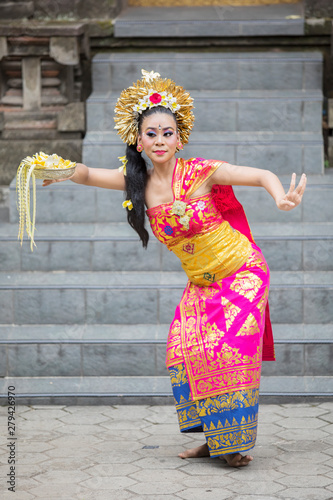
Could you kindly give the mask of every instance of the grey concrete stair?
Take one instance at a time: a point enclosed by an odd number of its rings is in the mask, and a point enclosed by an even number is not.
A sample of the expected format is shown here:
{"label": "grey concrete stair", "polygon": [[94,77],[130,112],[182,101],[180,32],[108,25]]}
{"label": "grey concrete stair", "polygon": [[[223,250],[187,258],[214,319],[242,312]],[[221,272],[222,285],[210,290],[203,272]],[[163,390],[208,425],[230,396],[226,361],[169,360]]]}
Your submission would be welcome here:
{"label": "grey concrete stair", "polygon": [[[147,249],[143,249],[136,234],[125,221],[116,223],[43,223],[37,224],[36,249],[31,253],[29,242],[25,240],[21,248],[17,240],[18,224],[3,224],[0,228],[0,271],[166,271],[181,271],[180,261],[163,245],[156,240],[150,231],[151,238]],[[333,271],[332,253],[333,249],[333,223],[293,223],[289,222],[287,226],[283,223],[258,223],[252,225],[252,233],[257,244],[261,248],[272,271],[322,271],[320,270]]]}
{"label": "grey concrete stair", "polygon": [[[125,325],[91,325],[70,324],[66,325],[0,325],[0,341],[1,377],[21,377],[36,376],[41,377],[60,376],[163,376],[168,374],[164,364],[165,356],[165,346],[169,328],[168,324],[153,325],[147,324]],[[330,330],[330,325],[314,324],[306,325],[274,324],[277,363],[264,363],[263,376],[333,376],[333,367],[330,361],[333,353],[333,340]]]}
{"label": "grey concrete stair", "polygon": [[[331,397],[333,393],[332,378],[333,266],[331,257],[333,248],[333,177],[324,173],[321,127],[322,83],[322,54],[315,52],[191,52],[175,53],[162,51],[158,53],[124,52],[96,55],[93,61],[93,92],[87,103],[88,131],[84,140],[83,161],[93,167],[117,168],[125,148],[114,132],[113,109],[118,92],[140,77],[142,68],[157,71],[187,88],[195,99],[196,125],[183,157],[200,156],[274,170],[288,189],[291,172],[308,173],[308,187],[301,207],[289,213],[278,211],[269,195],[261,188],[236,187],[235,192],[245,209],[257,244],[261,246],[271,268],[270,305],[276,343],[277,363],[264,363],[261,393],[271,397],[316,396]],[[19,399],[26,402],[85,404],[131,402],[146,403],[172,401],[169,381],[164,367],[165,345],[169,324],[187,281],[175,257],[152,238],[147,251],[143,250],[136,235],[126,224],[126,212],[122,207],[123,193],[65,183],[43,188],[38,182],[37,193],[36,249],[32,254],[26,241],[21,249],[17,241],[18,220],[16,206],[15,181],[10,185],[10,224],[0,226],[0,298],[3,309],[0,319],[0,376],[4,377],[4,391],[10,382],[16,385]]]}
{"label": "grey concrete stair", "polygon": [[127,37],[196,37],[212,37],[263,36],[300,35],[304,34],[304,15],[302,2],[287,5],[251,6],[234,7],[228,6],[213,6],[184,8],[180,7],[152,7],[146,8],[130,7],[121,12],[115,21],[115,36],[120,38]]}
{"label": "grey concrete stair", "polygon": [[[65,223],[126,222],[126,213],[122,206],[124,196],[122,192],[77,185],[69,181],[43,188],[37,181],[37,231],[40,223],[64,222]],[[306,223],[310,222],[319,223],[330,222],[333,209],[333,176],[329,175],[321,176],[317,175],[308,177],[307,189],[301,206],[288,213],[278,210],[269,194],[261,188],[235,186],[234,191],[244,207],[250,223],[263,222],[271,223],[275,222],[282,223]],[[14,179],[10,186],[10,223],[18,223],[18,214],[16,204],[16,184]],[[286,190],[289,186],[291,175],[279,176]],[[294,170],[295,164],[291,161],[289,169],[290,174]],[[43,211],[40,207],[47,207]],[[38,237],[38,230],[35,236]]]}
{"label": "grey concrete stair", "polygon": [[[121,324],[125,322],[129,324],[145,323],[154,324],[167,323],[173,316],[175,308],[181,297],[186,281],[186,275],[176,272],[147,272],[106,272],[46,273],[40,272],[10,273],[1,272],[0,277],[0,295],[4,310],[0,320],[2,324],[65,324],[69,323],[90,324]],[[329,306],[333,299],[333,272],[327,271],[305,272],[272,272],[270,298],[272,321],[278,323],[310,324],[317,323],[327,324],[333,321],[333,309]]]}
{"label": "grey concrete stair", "polygon": [[[194,131],[218,131],[222,132],[235,131],[243,132],[268,130],[280,132],[293,131],[321,132],[322,126],[322,106],[323,96],[321,90],[317,89],[303,90],[258,90],[189,90],[194,101],[195,109],[195,118]],[[114,110],[116,102],[119,96],[119,92],[108,92],[93,92],[88,99],[86,104],[87,116],[87,126],[89,131],[114,131]]]}
{"label": "grey concrete stair", "polygon": [[141,69],[158,71],[163,77],[173,78],[180,85],[191,91],[196,90],[299,90],[322,89],[322,54],[316,51],[302,52],[219,52],[204,51],[200,52],[125,52],[103,53],[97,54],[93,60],[93,93],[119,92],[128,87],[129,83],[135,81],[141,77]]}
{"label": "grey concrete stair", "polygon": [[129,81],[134,81],[141,77],[141,68],[152,69],[172,78],[191,92],[195,102],[197,120],[189,142],[184,151],[184,157],[200,156],[206,158],[223,159],[232,163],[268,168],[280,175],[289,173],[291,164],[296,173],[323,174],[323,143],[321,130],[322,82],[322,55],[317,52],[267,52],[248,53],[242,52],[227,53],[223,52],[177,53],[166,52],[152,53],[116,53],[95,55],[93,62],[93,83],[94,91],[87,103],[88,132],[84,140],[83,161],[92,166],[113,166],[117,164],[117,157],[124,155],[124,147],[114,130],[113,108],[120,91],[127,86]]}
{"label": "grey concrete stair", "polygon": [[[183,148],[182,157],[187,158],[196,157],[220,159],[233,164],[252,166],[259,168],[266,168],[270,164],[270,169],[278,175],[285,175],[290,172],[291,168],[298,174],[304,172],[308,174],[323,174],[323,145],[321,132],[282,132],[268,131],[246,132],[211,132],[193,131],[188,144]],[[87,133],[84,141],[83,162],[94,167],[109,166],[116,166],[119,162],[118,157],[124,155],[124,146],[120,141],[116,133],[109,131],[92,131]]]}
{"label": "grey concrete stair", "polygon": [[[127,377],[108,376],[88,377],[51,377],[7,377],[3,380],[1,394],[7,394],[8,386],[13,384],[16,388],[15,398],[22,404],[69,404],[98,404],[120,404],[124,403],[135,404],[162,404],[167,402],[172,403],[173,399],[171,391],[169,376],[143,376],[137,377],[133,376]],[[263,376],[261,383],[261,398],[272,397],[277,400],[288,397],[295,401],[296,397],[319,397],[330,399],[333,393],[333,378],[329,376],[287,376],[283,377],[273,376],[267,377]]]}

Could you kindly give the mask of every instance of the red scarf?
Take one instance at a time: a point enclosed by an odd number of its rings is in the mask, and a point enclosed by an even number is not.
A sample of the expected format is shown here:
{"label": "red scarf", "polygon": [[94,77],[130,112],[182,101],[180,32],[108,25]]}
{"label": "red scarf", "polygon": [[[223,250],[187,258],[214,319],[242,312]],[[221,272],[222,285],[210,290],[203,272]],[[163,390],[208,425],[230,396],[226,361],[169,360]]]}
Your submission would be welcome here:
{"label": "red scarf", "polygon": [[[222,215],[224,219],[228,221],[232,227],[243,234],[253,243],[255,243],[243,208],[239,201],[235,197],[232,186],[218,185],[214,185],[212,188],[212,192],[215,205]],[[269,306],[267,301],[265,313],[265,328],[263,338],[263,361],[275,361],[275,357],[274,342],[271,323],[270,319]]]}

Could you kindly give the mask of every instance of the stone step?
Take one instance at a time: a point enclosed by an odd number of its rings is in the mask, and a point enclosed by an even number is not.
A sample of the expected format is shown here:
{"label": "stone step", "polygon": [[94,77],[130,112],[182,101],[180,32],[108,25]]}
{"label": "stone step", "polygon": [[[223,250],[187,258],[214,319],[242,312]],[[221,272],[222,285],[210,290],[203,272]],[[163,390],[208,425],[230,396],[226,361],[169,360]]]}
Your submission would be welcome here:
{"label": "stone step", "polygon": [[[3,308],[0,320],[1,324],[65,324],[69,323],[86,324],[111,324],[164,323],[168,323],[173,316],[175,309],[181,298],[186,281],[186,275],[178,272],[136,272],[131,272],[21,272],[0,272],[0,297]],[[271,288],[270,292],[271,318],[274,323],[285,323],[326,324],[333,321],[333,310],[331,306],[333,298],[333,271],[299,272],[271,272]]]}
{"label": "stone step", "polygon": [[294,36],[304,34],[304,11],[302,3],[262,6],[264,5],[234,7],[229,5],[224,6],[220,5],[208,6],[203,1],[203,6],[187,8],[179,6],[175,7],[126,7],[115,20],[115,37],[119,38],[166,37],[192,37],[197,38],[206,37],[277,36],[285,35]]}
{"label": "stone step", "polygon": [[[156,376],[167,375],[165,364],[166,341],[169,328],[168,324],[158,325],[139,324],[135,325],[75,325],[0,325],[0,377],[85,376]],[[291,375],[296,376],[333,376],[333,366],[330,361],[333,354],[333,340],[329,325],[307,325],[275,324],[273,328],[275,340],[276,363],[263,363],[263,375],[272,376]]]}
{"label": "stone step", "polygon": [[[294,132],[301,131],[322,132],[322,92],[318,90],[211,90],[191,91],[194,100],[195,112],[195,118],[194,131],[232,131],[243,132],[260,130],[283,132],[289,131]],[[120,93],[102,93],[94,92],[86,102],[87,116],[87,130],[92,131],[114,131],[114,108]]]}
{"label": "stone step", "polygon": [[[126,213],[122,206],[124,195],[122,191],[115,191],[78,185],[68,181],[47,187],[42,187],[41,181],[37,181],[37,215],[36,226],[42,223],[59,222],[88,223],[101,222],[126,222]],[[309,176],[307,187],[301,206],[290,212],[285,212],[278,210],[270,195],[262,188],[237,186],[234,189],[237,197],[244,207],[250,224],[257,223],[323,223],[332,221],[333,205],[333,175]],[[18,213],[16,203],[16,178],[10,183],[10,220],[13,224],[18,222]],[[289,188],[290,176],[279,176],[286,190]],[[295,168],[295,162],[289,162],[289,168],[290,174]],[[109,161],[104,164],[118,167],[119,159],[111,165]]]}
{"label": "stone step", "polygon": [[[60,87],[62,81],[58,78],[42,78],[41,81],[41,86],[44,87]],[[22,88],[23,86],[23,79],[21,78],[12,78],[7,81],[7,83],[8,87],[17,88]]]}
{"label": "stone step", "polygon": [[[156,240],[150,231],[151,238],[147,249],[143,249],[137,235],[126,222],[100,224],[60,223],[38,224],[35,241],[37,247],[32,253],[28,240],[21,246],[17,240],[18,224],[2,224],[0,228],[0,271],[147,271],[182,271],[179,259],[163,245]],[[272,271],[303,271],[333,271],[333,262],[331,258],[333,251],[333,223],[313,224],[304,224],[288,223],[288,225],[276,223],[274,224],[260,224],[252,225],[252,233],[257,244],[261,248]]]}
{"label": "stone step", "polygon": [[[189,142],[185,147],[182,156],[188,158],[196,157],[222,159],[236,165],[243,165],[254,166],[258,168],[268,168],[278,175],[286,175],[292,170],[299,174],[303,172],[310,174],[324,174],[323,141],[321,133],[303,132],[275,132],[267,131],[241,132],[192,132]],[[83,162],[88,165],[101,168],[109,166],[116,166],[119,162],[118,157],[124,154],[125,146],[114,131],[87,131],[83,144]]]}
{"label": "stone step", "polygon": [[[20,404],[69,404],[73,405],[104,404],[120,404],[124,403],[135,404],[171,404],[173,400],[169,376],[117,377],[102,376],[98,377],[51,377],[5,377],[1,385],[0,398],[6,401],[8,397],[8,386],[13,385],[16,389],[15,397]],[[290,398],[293,402],[296,397],[322,397],[331,398],[333,394],[333,378],[329,376],[275,376],[267,377],[263,376],[261,382],[261,397],[272,396],[276,398]]]}
{"label": "stone step", "polygon": [[141,52],[118,52],[97,54],[93,59],[92,67],[93,83],[94,92],[119,92],[141,77],[141,69],[153,70],[160,73],[162,77],[172,78],[178,84],[189,90],[259,90],[290,89],[297,90],[322,89],[322,67],[323,57],[321,53],[316,51],[302,52],[291,51],[281,52],[213,52],[209,51],[193,52]]}

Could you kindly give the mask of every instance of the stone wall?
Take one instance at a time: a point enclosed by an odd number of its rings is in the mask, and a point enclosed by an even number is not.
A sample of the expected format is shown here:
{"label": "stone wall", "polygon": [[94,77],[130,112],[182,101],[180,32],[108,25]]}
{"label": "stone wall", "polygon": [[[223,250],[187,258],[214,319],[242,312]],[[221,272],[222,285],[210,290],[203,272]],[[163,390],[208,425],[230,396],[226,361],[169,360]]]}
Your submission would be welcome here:
{"label": "stone wall", "polygon": [[61,19],[65,20],[92,19],[109,19],[114,17],[118,10],[118,0],[27,0],[22,0],[18,1],[12,0],[0,0],[0,20],[11,19],[21,19],[25,18],[34,19]]}
{"label": "stone wall", "polygon": [[305,13],[307,18],[316,17],[318,18],[333,17],[333,4],[332,0],[305,0]]}
{"label": "stone wall", "polygon": [[[121,9],[123,5],[127,4],[126,0],[26,0],[0,0],[0,20],[11,19],[22,19],[26,18],[33,19],[60,19],[67,20],[92,19],[113,19]],[[333,4],[332,0],[304,0],[305,4],[306,18],[317,17],[333,17]],[[272,0],[272,3],[277,3],[277,0]],[[235,3],[241,4],[241,0]],[[264,0],[258,0],[259,4]],[[282,0],[288,2],[292,0]]]}

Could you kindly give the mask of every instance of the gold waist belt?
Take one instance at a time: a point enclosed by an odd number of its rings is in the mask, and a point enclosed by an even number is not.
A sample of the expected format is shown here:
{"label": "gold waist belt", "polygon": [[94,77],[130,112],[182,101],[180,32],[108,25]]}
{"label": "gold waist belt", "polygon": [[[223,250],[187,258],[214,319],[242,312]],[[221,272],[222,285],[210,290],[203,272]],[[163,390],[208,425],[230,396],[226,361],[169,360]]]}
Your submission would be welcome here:
{"label": "gold waist belt", "polygon": [[252,250],[251,244],[247,238],[239,232],[234,230],[226,220],[217,229],[201,234],[196,235],[175,245],[171,249],[181,260],[183,268],[191,282],[198,285],[206,286],[236,272],[246,261]]}

